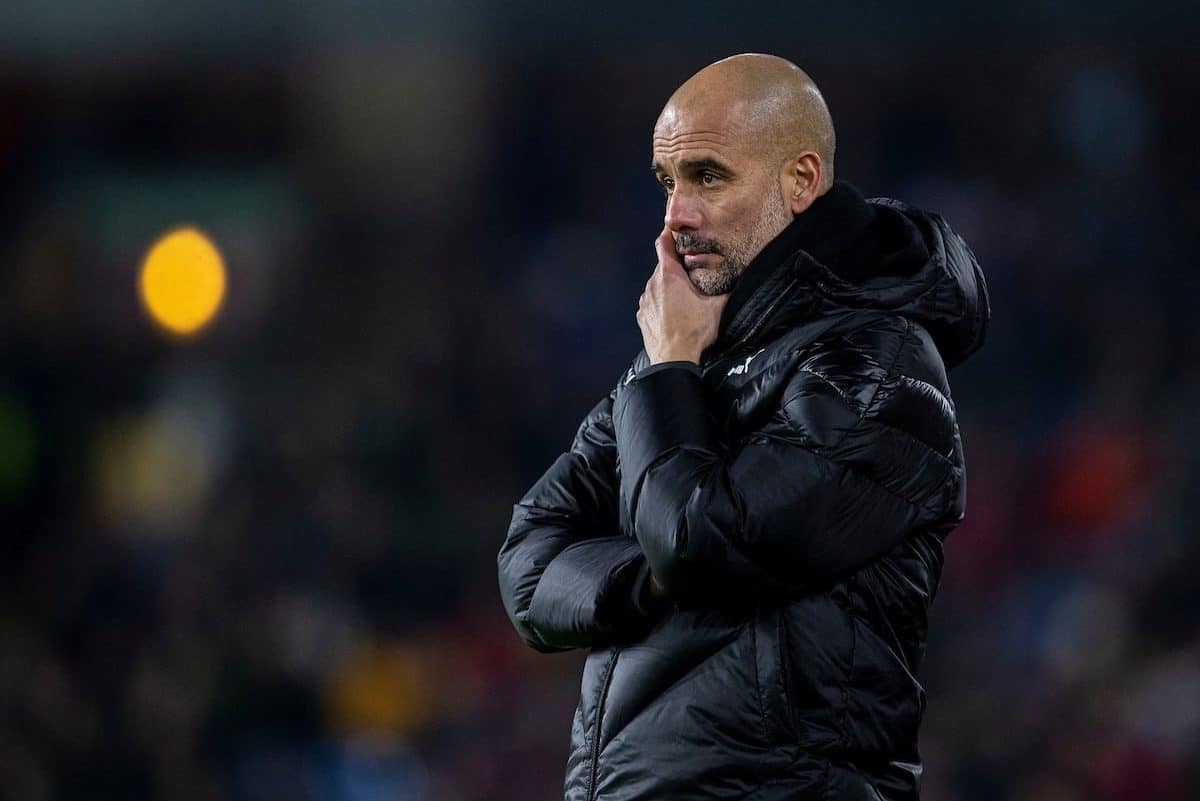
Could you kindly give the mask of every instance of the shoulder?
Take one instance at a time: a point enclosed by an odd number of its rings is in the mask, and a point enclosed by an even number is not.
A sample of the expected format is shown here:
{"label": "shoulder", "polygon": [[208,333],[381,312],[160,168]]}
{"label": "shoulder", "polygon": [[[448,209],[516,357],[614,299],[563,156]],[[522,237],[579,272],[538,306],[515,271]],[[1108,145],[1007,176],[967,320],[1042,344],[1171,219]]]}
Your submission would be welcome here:
{"label": "shoulder", "polygon": [[929,333],[919,323],[901,315],[880,313],[868,316],[850,328],[826,337],[803,351],[782,404],[790,423],[807,431],[816,444],[833,448],[850,432],[888,427],[906,434],[943,453],[953,447],[955,428],[954,412],[944,363]]}

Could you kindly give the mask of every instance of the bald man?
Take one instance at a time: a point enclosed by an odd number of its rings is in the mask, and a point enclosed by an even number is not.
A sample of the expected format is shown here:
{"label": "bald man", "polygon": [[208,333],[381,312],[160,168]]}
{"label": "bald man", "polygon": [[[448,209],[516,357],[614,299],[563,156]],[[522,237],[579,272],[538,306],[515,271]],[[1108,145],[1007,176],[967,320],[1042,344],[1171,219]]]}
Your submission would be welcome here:
{"label": "bald man", "polygon": [[834,179],[835,130],[821,93],[804,71],[778,57],[750,54],[720,60],[691,77],[669,99],[653,128],[652,169],[665,194],[664,227],[654,244],[658,259],[635,314],[645,344],[615,387],[583,420],[571,445],[519,501],[497,562],[505,611],[523,640],[540,652],[588,648],[563,789],[566,801],[688,801],[692,799],[916,801],[922,768],[916,740],[926,698],[918,678],[931,602],[941,573],[943,540],[965,514],[965,462],[946,372],[982,346],[990,311],[983,276],[971,251],[940,216],[888,199],[866,199],[850,184]]}

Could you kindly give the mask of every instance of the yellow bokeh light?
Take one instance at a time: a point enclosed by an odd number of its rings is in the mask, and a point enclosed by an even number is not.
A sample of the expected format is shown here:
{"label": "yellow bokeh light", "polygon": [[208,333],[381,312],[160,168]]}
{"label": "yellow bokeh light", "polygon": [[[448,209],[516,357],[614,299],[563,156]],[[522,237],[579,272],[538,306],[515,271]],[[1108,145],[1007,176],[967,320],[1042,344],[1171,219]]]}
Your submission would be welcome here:
{"label": "yellow bokeh light", "polygon": [[220,308],[226,289],[226,270],[220,252],[207,236],[195,228],[185,227],[173,230],[157,240],[145,257],[140,273],[139,288],[142,301],[153,318],[167,330],[180,335],[193,334],[206,325]]}

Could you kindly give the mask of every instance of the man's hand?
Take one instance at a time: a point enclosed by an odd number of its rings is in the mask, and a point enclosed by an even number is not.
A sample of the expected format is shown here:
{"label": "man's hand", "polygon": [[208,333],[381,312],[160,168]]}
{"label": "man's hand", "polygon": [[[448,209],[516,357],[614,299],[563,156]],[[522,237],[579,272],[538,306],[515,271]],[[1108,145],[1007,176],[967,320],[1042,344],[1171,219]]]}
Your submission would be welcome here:
{"label": "man's hand", "polygon": [[640,298],[637,319],[651,364],[681,360],[698,362],[702,351],[716,339],[721,314],[729,295],[704,296],[692,283],[675,249],[674,239],[669,229],[665,227],[654,243],[659,261]]}

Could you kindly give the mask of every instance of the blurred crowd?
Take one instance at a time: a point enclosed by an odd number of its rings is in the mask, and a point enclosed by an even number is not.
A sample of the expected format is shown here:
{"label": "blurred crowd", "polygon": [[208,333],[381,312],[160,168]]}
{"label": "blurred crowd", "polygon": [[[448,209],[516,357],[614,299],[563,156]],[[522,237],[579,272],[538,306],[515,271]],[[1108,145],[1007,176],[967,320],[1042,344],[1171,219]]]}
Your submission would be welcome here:
{"label": "blurred crowd", "polygon": [[[473,47],[372,42],[190,65],[167,54],[64,69],[0,69],[0,309],[0,501],[5,509],[0,600],[0,798],[210,801],[525,801],[559,796],[583,653],[539,655],[522,645],[500,606],[494,561],[516,499],[568,444],[581,417],[615,382],[641,344],[634,316],[661,223],[662,199],[648,171],[650,126],[671,89],[722,51],[605,49],[500,55]],[[922,734],[926,801],[1180,801],[1200,797],[1200,495],[1200,331],[1196,326],[1200,164],[1188,131],[1200,70],[1185,47],[1135,51],[1097,43],[1016,51],[916,48],[777,53],[800,62],[822,87],[839,131],[837,174],[870,195],[889,195],[942,213],[972,245],[990,281],[994,324],[984,350],[951,376],[968,464],[968,518],[950,538],[923,671],[929,702]],[[221,249],[229,268],[228,297],[213,325],[191,340],[161,333],[137,303],[136,268],[154,238],[180,222],[199,225]]]}

